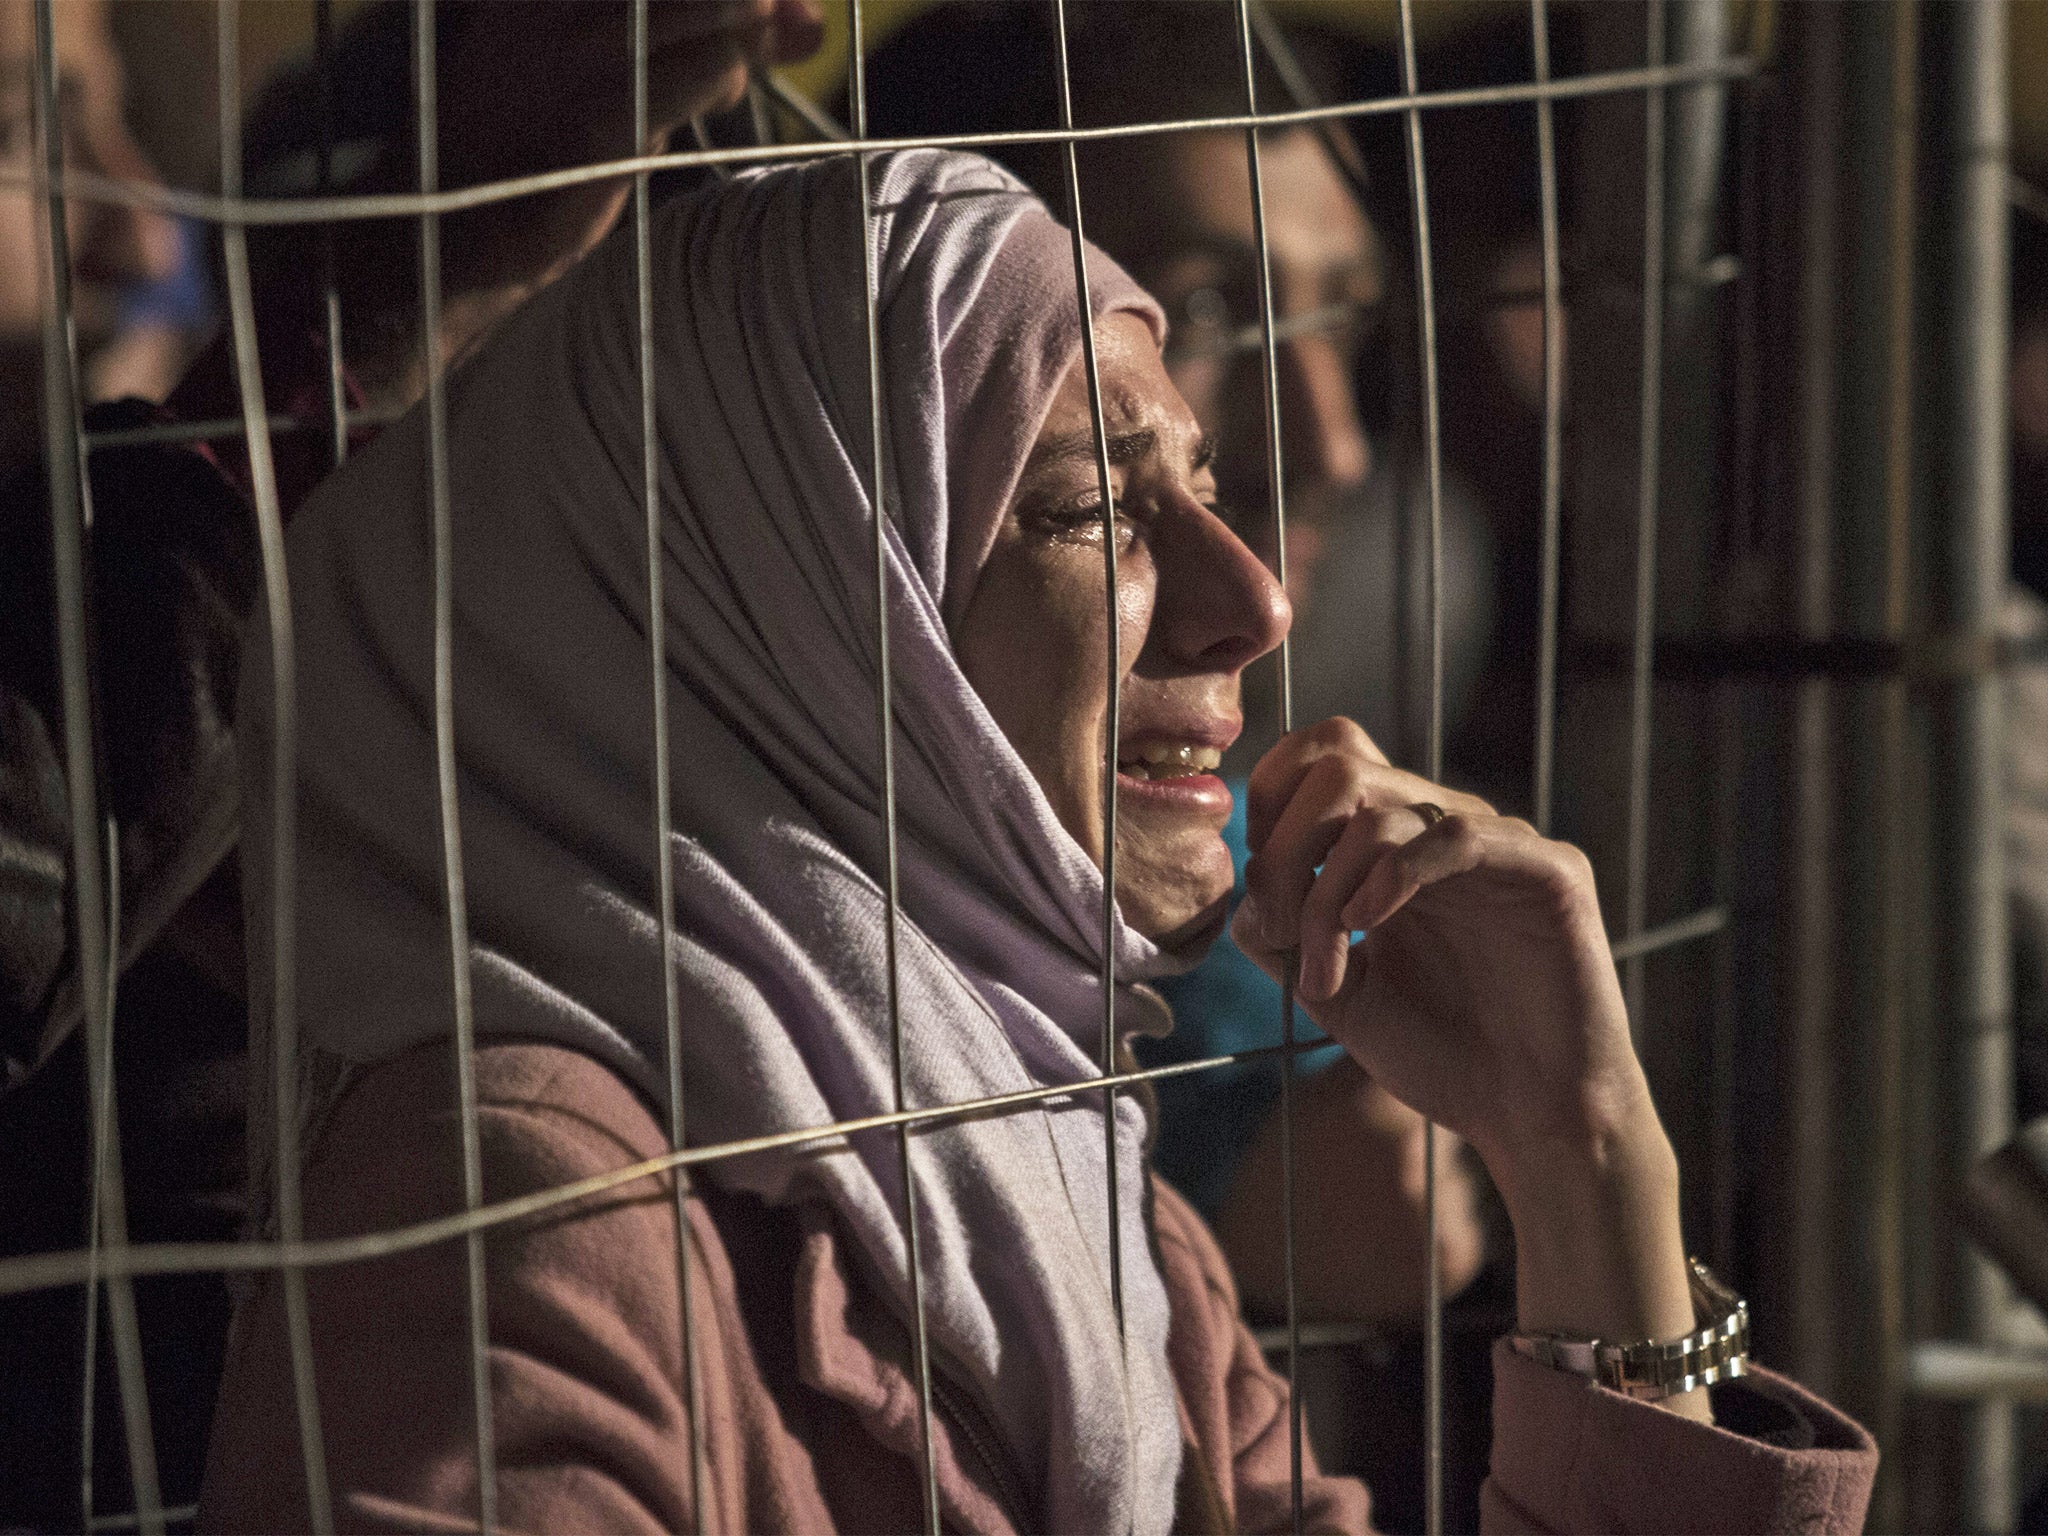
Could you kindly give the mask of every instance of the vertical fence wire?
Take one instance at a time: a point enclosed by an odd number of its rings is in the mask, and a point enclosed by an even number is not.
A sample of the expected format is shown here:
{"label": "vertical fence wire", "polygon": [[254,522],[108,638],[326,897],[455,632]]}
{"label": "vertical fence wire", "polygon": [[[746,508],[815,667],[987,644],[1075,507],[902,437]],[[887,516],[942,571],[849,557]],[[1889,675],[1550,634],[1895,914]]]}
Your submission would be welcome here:
{"label": "vertical fence wire", "polygon": [[[453,671],[453,553],[447,441],[447,415],[441,323],[439,215],[429,212],[419,215],[421,341],[426,403],[434,568],[434,702],[436,758],[449,930],[464,1206],[474,1212],[482,1203],[472,990],[456,767]],[[495,1445],[489,1370],[484,1232],[475,1229],[466,1236],[468,1312],[478,1478],[478,1521],[485,1534],[496,1526]],[[414,14],[413,54],[420,192],[438,191],[435,0],[418,0]]]}
{"label": "vertical fence wire", "polygon": [[[663,549],[656,418],[649,172],[635,175],[632,201],[635,250],[642,473],[648,569],[648,641],[650,649],[656,856],[669,1142],[678,1151],[687,1142],[676,954],[670,752]],[[681,1350],[680,1368],[688,1422],[689,1486],[692,1530],[705,1531],[705,1438],[693,1316],[693,1266],[690,1253],[689,1176],[686,1169],[673,1170]],[[651,134],[648,92],[648,0],[633,0],[630,16],[635,153],[645,153]]]}
{"label": "vertical fence wire", "polygon": [[[1280,1000],[1282,1042],[1280,1111],[1282,1264],[1289,1392],[1288,1423],[1291,1528],[1299,1535],[1303,1527],[1303,1421],[1299,1369],[1301,1331],[1296,1263],[1296,1070],[1294,1025],[1296,962],[1284,967]],[[1277,578],[1284,589],[1287,580],[1285,478],[1270,241],[1267,223],[1260,142],[1257,127],[1247,127],[1245,134],[1257,267],[1268,473]],[[1251,0],[1237,0],[1238,40],[1244,74],[1247,115],[1257,118],[1258,111]],[[1284,634],[1278,650],[1280,731],[1284,737],[1293,730],[1291,642]]]}
{"label": "vertical fence wire", "polygon": [[[332,464],[337,467],[346,460],[348,452],[348,418],[341,316],[333,223],[324,221],[321,227],[321,276],[326,343]],[[333,0],[315,0],[315,50],[320,119],[316,182],[317,195],[331,195],[336,121],[333,40]]]}
{"label": "vertical fence wire", "polygon": [[[1076,149],[1071,137],[1062,142],[1067,207],[1075,267],[1084,365],[1096,456],[1105,560],[1107,691],[1103,779],[1102,874],[1103,881],[1102,956],[1103,1017],[1100,1050],[1100,1069],[1106,1077],[1116,1072],[1115,986],[1117,789],[1117,760],[1121,703],[1121,628],[1118,595],[1117,521],[1094,331]],[[1119,1164],[1115,1087],[1104,1086],[1106,1164],[1109,1199],[1110,1297],[1120,1333],[1124,1324]],[[1056,65],[1060,127],[1065,133],[1074,129],[1066,0],[1056,0]]]}
{"label": "vertical fence wire", "polygon": [[[81,1422],[81,1504],[84,1527],[92,1529],[95,1510],[95,1459],[98,1332],[101,1195],[104,1187],[106,1151],[113,1124],[111,1106],[97,1089],[109,1087],[109,1083],[92,1086],[91,1132],[93,1155],[87,1226],[88,1246],[88,1271],[84,1289],[85,1310],[80,1402]],[[119,825],[114,815],[105,817],[108,912],[106,1007],[109,1018],[115,1016],[118,997],[121,904]]]}
{"label": "vertical fence wire", "polygon": [[[884,423],[869,154],[862,150],[856,154],[861,222],[861,253],[868,371],[871,497],[874,537],[877,667],[885,895],[885,962],[895,1108],[899,1113],[908,1108],[899,968],[900,897],[890,638]],[[896,1128],[905,1222],[906,1256],[911,1296],[913,1365],[918,1389],[920,1472],[924,1519],[929,1536],[939,1536],[940,1516],[932,1426],[932,1372],[922,1280],[916,1185],[911,1156],[911,1126],[906,1120]],[[854,139],[866,139],[866,94],[862,0],[848,0],[849,40],[848,93]]]}
{"label": "vertical fence wire", "polygon": [[[274,1213],[281,1242],[296,1245],[303,1235],[300,1175],[296,1001],[296,719],[295,652],[281,512],[269,434],[248,259],[246,227],[233,220],[222,225],[223,262],[228,291],[233,352],[259,540],[271,661],[273,727],[271,786],[273,826],[270,892],[272,1094],[275,1136]],[[288,1262],[280,1272],[310,1524],[322,1535],[332,1529],[332,1511],[313,1357],[305,1270]],[[222,188],[228,198],[240,197],[243,181],[238,12],[231,0],[218,9],[218,66]]]}
{"label": "vertical fence wire", "polygon": [[[1536,725],[1533,762],[1532,820],[1539,833],[1548,837],[1552,818],[1559,613],[1559,584],[1563,437],[1564,339],[1554,113],[1552,98],[1544,94],[1535,101],[1541,226],[1543,331],[1541,529]],[[1548,87],[1551,74],[1547,0],[1530,0],[1533,78],[1539,86]]]}
{"label": "vertical fence wire", "polygon": [[[1624,941],[1641,936],[1647,919],[1652,677],[1655,613],[1657,510],[1661,456],[1661,396],[1663,361],[1665,90],[1654,83],[1644,92],[1644,226],[1637,555],[1631,682]],[[1641,1047],[1646,957],[1638,955],[1626,962],[1624,987],[1631,1032]],[[1648,0],[1645,66],[1654,70],[1665,63],[1665,0]]]}
{"label": "vertical fence wire", "polygon": [[[80,415],[66,203],[62,188],[64,148],[52,0],[36,0],[32,109],[41,317],[46,465],[50,500],[53,566],[78,983],[84,1019],[89,1091],[95,1108],[92,1148],[97,1226],[90,1239],[118,1260],[128,1244],[114,1068],[111,974],[119,959],[110,942],[112,882],[108,881],[87,611],[86,538],[91,514]],[[117,1270],[105,1276],[104,1290],[138,1523],[147,1536],[161,1536],[164,1520],[132,1280]]]}
{"label": "vertical fence wire", "polygon": [[[1441,779],[1443,766],[1442,475],[1435,304],[1426,170],[1420,109],[1411,105],[1404,115],[1413,212],[1423,428],[1428,500],[1426,607],[1429,637],[1429,703],[1424,776],[1433,782]],[[1424,1129],[1425,1197],[1424,1442],[1425,1526],[1429,1536],[1441,1536],[1443,1521],[1442,1452],[1443,1385],[1442,1374],[1442,1289],[1438,1250],[1437,1127],[1426,1120]],[[1419,91],[1415,46],[1413,0],[1399,0],[1402,90],[1411,97]]]}

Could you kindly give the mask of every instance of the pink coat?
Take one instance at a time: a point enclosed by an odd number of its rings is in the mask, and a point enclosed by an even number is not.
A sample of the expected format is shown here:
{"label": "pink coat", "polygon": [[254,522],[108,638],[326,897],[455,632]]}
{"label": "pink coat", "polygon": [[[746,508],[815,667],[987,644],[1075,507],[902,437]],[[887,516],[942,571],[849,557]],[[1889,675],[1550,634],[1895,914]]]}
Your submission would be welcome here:
{"label": "pink coat", "polygon": [[[902,1531],[920,1528],[915,1385],[905,1369],[905,1337],[821,1212],[774,1212],[701,1183],[689,1201],[691,1310],[704,1423],[706,1531]],[[674,1199],[667,1179],[649,1179],[493,1232],[486,1247],[499,1522],[505,1530],[639,1532],[692,1526]],[[1495,1349],[1495,1447],[1481,1515],[1486,1531],[1858,1531],[1878,1458],[1864,1430],[1794,1384],[1760,1371],[1751,1388],[1812,1426],[1812,1448],[1785,1449],[1642,1405]],[[386,1259],[310,1272],[311,1313],[322,1420],[338,1525],[342,1530],[451,1530],[474,1526],[477,1494],[463,1242],[450,1242]],[[1169,1350],[1188,1450],[1177,1496],[1178,1530],[1285,1530],[1290,1519],[1286,1390],[1243,1326],[1226,1264],[1200,1219],[1167,1186],[1155,1184],[1157,1248],[1173,1313]],[[394,1228],[460,1207],[451,1056],[436,1045],[373,1068],[348,1092],[323,1131],[303,1183],[309,1237]],[[477,1051],[486,1194],[492,1200],[557,1185],[661,1154],[667,1142],[649,1108],[607,1068],[561,1047],[500,1043]],[[237,1317],[202,1496],[201,1529],[272,1531],[308,1527],[280,1286],[265,1280]],[[1006,1532],[1032,1524],[1032,1496],[972,1407],[942,1389],[933,1426],[944,1522],[949,1529]],[[1321,1475],[1308,1459],[1303,1510],[1308,1530],[1368,1530],[1368,1495],[1357,1481]]]}

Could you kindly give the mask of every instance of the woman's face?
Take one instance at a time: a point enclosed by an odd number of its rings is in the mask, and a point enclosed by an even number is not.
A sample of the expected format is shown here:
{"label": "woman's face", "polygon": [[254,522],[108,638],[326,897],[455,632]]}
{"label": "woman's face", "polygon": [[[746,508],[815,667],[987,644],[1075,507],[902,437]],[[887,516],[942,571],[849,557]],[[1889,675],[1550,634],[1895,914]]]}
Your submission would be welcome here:
{"label": "woman's face", "polygon": [[[1097,325],[1098,362],[1118,525],[1118,672],[1116,892],[1125,918],[1140,932],[1171,947],[1207,941],[1219,921],[1234,875],[1220,832],[1231,810],[1229,791],[1212,770],[1241,729],[1239,677],[1246,664],[1277,646],[1291,619],[1286,597],[1216,502],[1211,448],[1166,373],[1148,327],[1134,315],[1115,315]],[[1077,361],[1055,399],[954,640],[965,673],[1039,782],[1063,825],[1100,866],[1104,844],[1103,763],[1108,730],[1107,600],[1097,461],[1084,370]]]}

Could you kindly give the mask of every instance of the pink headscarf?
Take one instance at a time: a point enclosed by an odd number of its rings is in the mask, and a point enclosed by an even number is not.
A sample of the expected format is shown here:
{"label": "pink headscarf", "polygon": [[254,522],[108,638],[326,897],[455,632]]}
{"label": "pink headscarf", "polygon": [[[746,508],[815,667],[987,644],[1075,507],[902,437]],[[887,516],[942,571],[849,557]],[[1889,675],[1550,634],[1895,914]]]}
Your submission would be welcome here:
{"label": "pink headscarf", "polygon": [[[894,1107],[884,965],[866,345],[855,167],[845,158],[743,177],[663,209],[652,228],[665,636],[671,713],[682,1072],[693,1144],[829,1123]],[[449,381],[458,763],[477,1032],[566,1042],[603,1060],[657,1102],[665,1098],[633,244],[619,239],[537,298]],[[962,675],[949,641],[1080,334],[1069,236],[1013,178],[973,156],[921,151],[874,160],[872,246],[880,309],[903,922],[900,975],[909,1103],[926,1106],[1091,1078],[1099,1020],[1102,881]],[[449,1032],[452,1013],[432,735],[431,563],[423,413],[415,412],[317,493],[290,530],[300,702],[299,1020],[314,1066],[369,1062]],[[925,1290],[938,1366],[981,1403],[1039,1489],[1050,1529],[1164,1532],[1171,1518],[1181,1439],[1166,1357],[1167,1305],[1141,1219],[1143,1111],[1119,1101],[1119,1213],[1127,1324],[1120,1339],[1107,1285],[1110,1208],[1100,1094],[1091,1093],[915,1135]],[[909,1294],[893,1136],[708,1164],[707,1175],[775,1201],[825,1199],[901,1303]],[[249,900],[267,909],[268,661],[256,625],[244,692]],[[1090,311],[1137,313],[1163,336],[1159,308],[1097,251]],[[1118,924],[1117,975],[1134,983],[1164,968],[1152,944]],[[253,997],[268,996],[260,946]]]}

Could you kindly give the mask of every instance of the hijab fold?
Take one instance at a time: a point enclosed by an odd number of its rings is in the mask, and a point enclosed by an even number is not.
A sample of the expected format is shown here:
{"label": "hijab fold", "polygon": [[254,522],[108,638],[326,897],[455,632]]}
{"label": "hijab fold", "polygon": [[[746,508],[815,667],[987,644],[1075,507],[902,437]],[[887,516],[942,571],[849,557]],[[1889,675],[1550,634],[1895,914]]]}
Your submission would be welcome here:
{"label": "hijab fold", "polygon": [[[651,226],[663,612],[649,616],[633,243],[615,238],[522,310],[448,384],[458,796],[477,1035],[558,1041],[598,1057],[660,1104],[667,1079],[662,964],[676,973],[688,1142],[696,1146],[872,1114],[896,1107],[887,982],[866,335],[855,164],[840,158],[739,177],[663,208]],[[1093,1078],[1101,1015],[1102,882],[963,676],[949,642],[1080,335],[1070,237],[1013,178],[975,156],[918,150],[871,160],[902,912],[899,970],[905,1102],[923,1107]],[[1100,1092],[918,1130],[912,1138],[926,1307],[938,1361],[989,1409],[1056,1530],[1162,1532],[1170,1521],[1182,1442],[1166,1358],[1167,1304],[1142,1221],[1143,1111],[1128,1095],[1117,1103],[1117,1223],[1125,1282],[1122,1332],[1109,1297],[1110,1188]],[[450,1033],[453,1009],[432,727],[433,576],[423,412],[416,411],[318,492],[290,530],[299,702],[298,1021],[309,1054],[364,1064]],[[909,1298],[897,1138],[877,1133],[704,1165],[701,1174],[776,1202],[825,1200],[900,1308]],[[268,912],[268,658],[258,620],[243,689],[249,911]],[[670,716],[676,945],[664,962],[658,918],[648,624],[664,634]],[[1155,304],[1096,251],[1089,308],[1165,324]],[[1114,964],[1126,984],[1159,974],[1167,960],[1118,920]],[[266,921],[256,916],[252,997],[269,997]]]}

